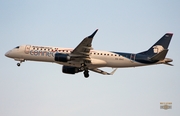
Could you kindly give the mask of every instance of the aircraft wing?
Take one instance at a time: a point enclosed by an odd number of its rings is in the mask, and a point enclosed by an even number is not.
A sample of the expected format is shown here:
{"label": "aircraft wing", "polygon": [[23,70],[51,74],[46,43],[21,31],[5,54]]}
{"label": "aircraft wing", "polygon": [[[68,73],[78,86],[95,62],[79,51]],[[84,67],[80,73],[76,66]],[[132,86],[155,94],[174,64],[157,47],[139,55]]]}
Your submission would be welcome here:
{"label": "aircraft wing", "polygon": [[89,58],[91,48],[92,49],[93,49],[92,46],[92,42],[93,38],[98,30],[99,29],[95,30],[93,34],[83,39],[81,43],[71,52],[70,56],[73,58]]}
{"label": "aircraft wing", "polygon": [[117,69],[118,68],[115,69],[110,73],[104,71],[96,68],[97,69],[90,69],[91,71],[105,75],[113,75]]}

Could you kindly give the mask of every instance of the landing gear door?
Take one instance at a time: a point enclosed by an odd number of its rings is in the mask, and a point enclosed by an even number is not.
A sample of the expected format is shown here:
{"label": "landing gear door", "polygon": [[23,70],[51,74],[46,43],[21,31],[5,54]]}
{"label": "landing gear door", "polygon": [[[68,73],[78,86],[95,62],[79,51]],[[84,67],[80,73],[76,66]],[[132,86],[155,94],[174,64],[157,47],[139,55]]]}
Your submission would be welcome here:
{"label": "landing gear door", "polygon": [[31,46],[32,45],[26,45],[25,48],[24,52],[27,54],[29,54]]}

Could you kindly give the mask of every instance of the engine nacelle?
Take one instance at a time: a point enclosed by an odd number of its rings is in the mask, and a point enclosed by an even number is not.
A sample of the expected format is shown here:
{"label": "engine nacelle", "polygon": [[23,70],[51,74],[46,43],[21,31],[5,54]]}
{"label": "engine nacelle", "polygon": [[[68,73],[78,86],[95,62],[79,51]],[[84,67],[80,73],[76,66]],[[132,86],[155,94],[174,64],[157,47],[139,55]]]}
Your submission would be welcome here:
{"label": "engine nacelle", "polygon": [[63,66],[62,68],[62,72],[68,74],[74,74],[80,72],[79,68],[75,67],[67,66]]}
{"label": "engine nacelle", "polygon": [[57,61],[62,62],[66,62],[70,60],[70,56],[68,54],[56,53],[55,56],[54,60]]}

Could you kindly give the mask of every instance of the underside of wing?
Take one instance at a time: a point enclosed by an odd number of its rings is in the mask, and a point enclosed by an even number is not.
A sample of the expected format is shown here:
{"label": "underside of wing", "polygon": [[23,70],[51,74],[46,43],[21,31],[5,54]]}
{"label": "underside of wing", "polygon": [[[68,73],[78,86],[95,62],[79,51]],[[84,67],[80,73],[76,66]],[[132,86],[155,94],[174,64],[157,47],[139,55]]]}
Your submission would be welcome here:
{"label": "underside of wing", "polygon": [[115,69],[110,73],[104,71],[97,68],[95,69],[90,69],[91,71],[105,75],[113,75],[117,69],[118,68]]}

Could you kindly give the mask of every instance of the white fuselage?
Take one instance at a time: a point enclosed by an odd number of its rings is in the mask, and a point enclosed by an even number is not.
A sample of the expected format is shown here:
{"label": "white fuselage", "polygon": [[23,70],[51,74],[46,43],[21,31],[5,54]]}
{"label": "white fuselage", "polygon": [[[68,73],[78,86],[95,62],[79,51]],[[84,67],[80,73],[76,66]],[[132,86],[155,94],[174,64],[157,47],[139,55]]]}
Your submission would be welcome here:
{"label": "white fuselage", "polygon": [[[172,64],[168,63],[173,61],[173,60],[169,58],[165,58],[168,51],[168,46],[172,37],[173,33],[167,33],[152,46],[146,51],[141,52],[136,54],[131,53],[115,52],[101,51],[97,50],[93,50],[92,46],[92,42],[93,38],[97,32],[98,30],[97,28],[91,35],[84,38],[74,49],[70,48],[51,47],[49,46],[42,46],[26,45],[18,46],[11,50],[6,53],[5,56],[12,58],[21,62],[16,65],[19,67],[21,63],[27,60],[32,61],[51,62],[63,65],[62,70],[63,73],[69,74],[73,74],[78,73],[83,71],[84,77],[87,78],[89,77],[89,70],[98,73],[105,75],[113,75],[117,68],[130,67],[142,66],[158,64],[166,64],[172,66]],[[109,67],[116,68],[111,72],[109,73],[100,69],[98,69],[102,67]]]}
{"label": "white fuselage", "polygon": [[[15,48],[11,50],[6,53],[6,56],[14,59],[18,61],[23,61],[27,60],[32,61],[53,62],[64,65],[69,66],[81,67],[80,66],[82,61],[78,61],[74,62],[72,59],[72,61],[64,62],[58,62],[54,60],[54,54],[56,53],[60,53],[69,54],[74,50],[71,48],[61,48],[57,47],[41,46],[23,45],[21,46],[19,46],[19,49]],[[121,68],[122,67],[130,67],[143,66],[146,64],[140,63],[122,56],[112,52],[95,50],[91,50],[89,55],[91,60],[91,63],[87,63],[88,67],[92,68],[105,67]]]}

